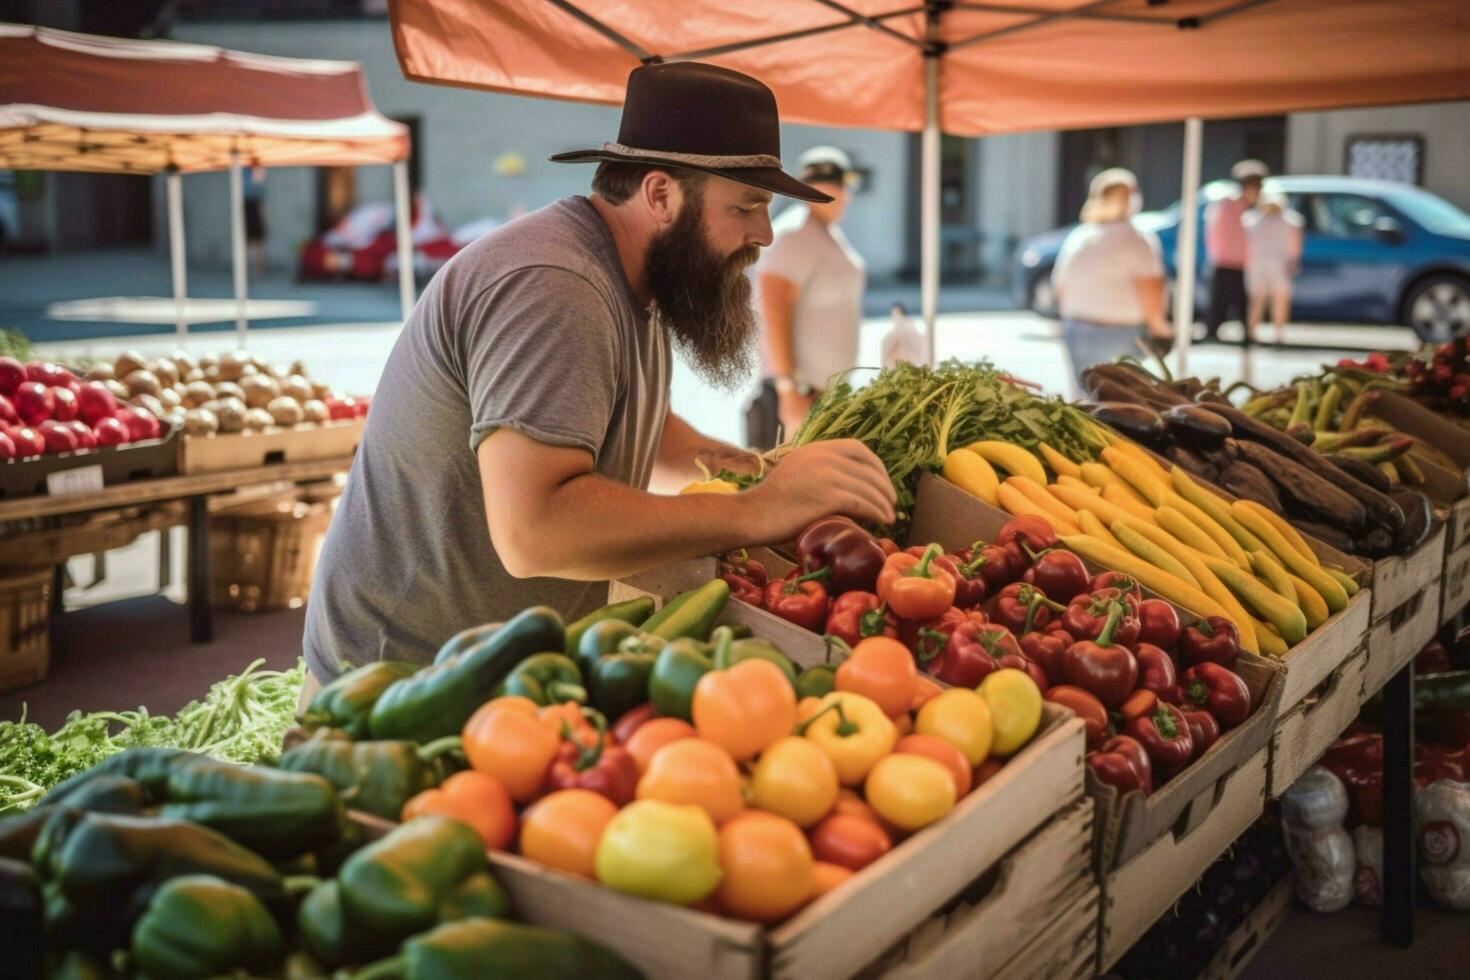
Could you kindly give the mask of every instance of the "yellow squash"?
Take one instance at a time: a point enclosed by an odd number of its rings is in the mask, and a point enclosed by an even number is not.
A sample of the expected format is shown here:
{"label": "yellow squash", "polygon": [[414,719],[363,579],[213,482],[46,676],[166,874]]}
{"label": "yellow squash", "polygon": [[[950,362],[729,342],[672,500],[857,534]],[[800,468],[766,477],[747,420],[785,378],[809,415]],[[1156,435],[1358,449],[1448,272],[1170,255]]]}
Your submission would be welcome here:
{"label": "yellow squash", "polygon": [[1155,516],[1159,527],[1199,553],[1224,560],[1233,560],[1217,542],[1198,524],[1192,521],[1181,511],[1171,506],[1166,505],[1155,509]]}
{"label": "yellow squash", "polygon": [[1122,549],[1115,548],[1090,536],[1078,534],[1058,537],[1064,546],[1098,565],[1130,575],[1139,583],[1164,598],[1201,616],[1222,616],[1230,618],[1226,610],[1217,602],[1193,586]]}
{"label": "yellow squash", "polygon": [[1125,483],[1112,483],[1103,487],[1101,493],[1103,499],[1126,511],[1131,515],[1150,522],[1154,521],[1153,508]]}
{"label": "yellow squash", "polygon": [[1042,441],[1038,446],[1038,450],[1041,456],[1046,463],[1058,477],[1066,476],[1080,478],[1080,468],[1078,464],[1069,459],[1058,451]]}
{"label": "yellow squash", "polygon": [[[1226,532],[1229,541],[1224,540],[1207,525],[1201,525],[1242,570],[1250,567],[1248,552],[1262,548],[1264,544],[1247,531],[1231,515],[1229,503],[1195,482],[1185,471],[1176,466],[1171,472],[1171,482],[1178,498],[1189,504],[1190,508],[1177,507],[1187,516],[1198,521],[1197,515],[1203,514],[1219,528]],[[1177,506],[1177,502],[1171,502],[1171,506]]]}
{"label": "yellow squash", "polygon": [[1300,577],[1287,573],[1295,591],[1298,603],[1307,619],[1309,629],[1315,630],[1325,622],[1330,614],[1325,602],[1319,593]]}
{"label": "yellow squash", "polygon": [[1319,565],[1307,560],[1277,532],[1274,527],[1249,508],[1242,506],[1243,501],[1237,501],[1231,508],[1231,512],[1249,532],[1259,537],[1265,546],[1262,550],[1273,552],[1286,568],[1302,578],[1321,594],[1329,609],[1335,613],[1346,607],[1349,596],[1336,579]]}
{"label": "yellow squash", "polygon": [[1077,522],[1082,532],[1095,538],[1109,545],[1120,548],[1124,547],[1111,532],[1091,510],[1078,510],[1077,515]]}
{"label": "yellow squash", "polygon": [[1048,481],[1043,466],[1031,452],[1019,446],[996,440],[980,440],[965,447],[983,457],[988,462],[1003,469],[1009,474],[1027,478],[1044,487]]}
{"label": "yellow squash", "polygon": [[1305,559],[1315,565],[1321,566],[1320,560],[1297,530],[1287,521],[1269,509],[1256,502],[1242,499],[1238,502],[1245,511],[1256,515],[1272,527]]}
{"label": "yellow squash", "polygon": [[950,452],[945,459],[942,472],[945,479],[974,496],[992,505],[996,505],[999,482],[995,471],[985,459],[966,449],[957,449]]}
{"label": "yellow squash", "polygon": [[1013,486],[1003,482],[999,488],[997,496],[997,506],[1014,516],[1030,515],[1042,518],[1050,525],[1057,534],[1077,534],[1081,530],[1074,523],[1062,521],[1049,512],[1039,507]]}
{"label": "yellow squash", "polygon": [[1100,490],[1108,484],[1122,482],[1120,477],[1113,473],[1105,464],[1094,462],[1088,462],[1080,465],[1080,475],[1084,482],[1093,487]]}
{"label": "yellow squash", "polygon": [[1203,559],[1206,565],[1243,603],[1263,620],[1274,627],[1288,646],[1294,646],[1305,638],[1307,631],[1305,614],[1295,602],[1287,600],[1232,563],[1213,559]]}
{"label": "yellow squash", "polygon": [[1118,521],[1113,528],[1114,534],[1121,543],[1133,554],[1197,589],[1200,585],[1183,564],[1166,550],[1138,531],[1132,521]]}
{"label": "yellow squash", "polygon": [[1046,511],[1059,520],[1076,526],[1076,512],[1050,493],[1045,485],[1036,483],[1024,477],[1011,476],[1004,481],[1005,485],[1011,486],[1024,495],[1036,506]]}
{"label": "yellow squash", "polygon": [[1152,507],[1156,507],[1163,503],[1165,482],[1141,462],[1117,446],[1111,446],[1104,449],[1101,454],[1103,459],[1113,471],[1125,481]]}

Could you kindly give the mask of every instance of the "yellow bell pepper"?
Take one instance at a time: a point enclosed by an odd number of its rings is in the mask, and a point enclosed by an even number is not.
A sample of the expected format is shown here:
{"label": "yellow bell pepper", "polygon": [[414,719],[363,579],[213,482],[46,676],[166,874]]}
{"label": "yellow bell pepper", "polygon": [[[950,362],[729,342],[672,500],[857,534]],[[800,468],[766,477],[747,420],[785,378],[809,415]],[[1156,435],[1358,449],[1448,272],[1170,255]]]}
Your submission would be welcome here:
{"label": "yellow bell pepper", "polygon": [[1042,695],[1036,684],[1026,672],[1012,668],[1004,668],[992,672],[983,679],[978,691],[989,707],[992,722],[993,736],[990,752],[992,757],[1007,758],[1028,744],[1038,729],[1042,715]]}
{"label": "yellow bell pepper", "polygon": [[718,836],[713,821],[702,807],[651,800],[639,800],[627,805],[608,823],[596,848],[595,867],[598,880],[612,889],[682,905],[692,904],[709,895],[719,884],[723,876],[718,857]]}
{"label": "yellow bell pepper", "polygon": [[679,491],[680,495],[702,493],[722,493],[731,494],[736,493],[740,490],[736,485],[725,480],[712,479],[689,484]]}
{"label": "yellow bell pepper", "polygon": [[860,785],[877,761],[892,752],[898,737],[897,728],[873,700],[851,692],[834,691],[823,698],[817,712],[798,728],[799,733],[823,749],[836,767],[840,782],[847,786]]}
{"label": "yellow bell pepper", "polygon": [[940,738],[958,748],[972,767],[984,761],[990,753],[994,732],[989,704],[976,691],[964,688],[951,688],[927,702],[920,710],[915,723],[916,733]]}

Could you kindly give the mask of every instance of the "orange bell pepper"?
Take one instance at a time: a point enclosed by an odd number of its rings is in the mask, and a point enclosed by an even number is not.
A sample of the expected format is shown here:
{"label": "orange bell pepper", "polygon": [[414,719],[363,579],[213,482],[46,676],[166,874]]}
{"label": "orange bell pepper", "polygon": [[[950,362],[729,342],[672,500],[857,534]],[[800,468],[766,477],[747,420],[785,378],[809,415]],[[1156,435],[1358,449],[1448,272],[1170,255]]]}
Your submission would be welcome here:
{"label": "orange bell pepper", "polygon": [[473,828],[488,850],[505,850],[515,838],[517,823],[511,799],[504,786],[492,775],[472,769],[453,774],[439,786],[417,794],[404,804],[400,819],[406,822],[420,816],[434,814],[458,820]]}
{"label": "orange bell pepper", "polygon": [[506,697],[490,701],[477,710],[466,724],[462,734],[464,751],[473,768],[497,777],[515,802],[527,802],[541,790],[561,744],[559,729],[553,729],[547,721],[537,716],[535,703],[519,697]]}
{"label": "orange bell pepper", "polygon": [[857,644],[835,672],[835,689],[863,695],[876,703],[891,718],[907,712],[912,707],[918,676],[912,653],[896,639],[879,636],[865,639]]}
{"label": "orange bell pepper", "polygon": [[886,559],[877,581],[877,593],[893,613],[902,619],[919,620],[938,617],[953,605],[958,584],[951,574],[932,561],[942,553],[942,546],[931,543],[920,558],[902,551],[894,554]]}
{"label": "orange bell pepper", "polygon": [[695,727],[701,737],[722,746],[738,763],[750,759],[767,747],[790,733],[797,719],[795,692],[787,676],[771,661],[750,658],[727,669],[712,671],[700,678],[694,690],[692,712]]}

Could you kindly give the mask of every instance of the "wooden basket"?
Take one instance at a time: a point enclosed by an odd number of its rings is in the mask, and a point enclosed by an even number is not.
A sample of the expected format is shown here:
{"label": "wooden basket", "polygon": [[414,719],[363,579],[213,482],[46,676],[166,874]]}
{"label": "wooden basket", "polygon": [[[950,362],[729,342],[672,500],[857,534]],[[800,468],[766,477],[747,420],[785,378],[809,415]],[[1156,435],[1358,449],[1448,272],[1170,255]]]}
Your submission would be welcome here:
{"label": "wooden basket", "polygon": [[296,608],[306,603],[315,567],[332,514],[331,504],[322,502],[305,503],[295,494],[219,513],[212,518],[210,532],[212,578],[211,601],[215,606],[228,606],[247,612]]}
{"label": "wooden basket", "polygon": [[48,673],[50,652],[49,631],[53,584],[53,570],[49,567],[37,569],[14,570],[0,573],[0,692],[42,681]]}

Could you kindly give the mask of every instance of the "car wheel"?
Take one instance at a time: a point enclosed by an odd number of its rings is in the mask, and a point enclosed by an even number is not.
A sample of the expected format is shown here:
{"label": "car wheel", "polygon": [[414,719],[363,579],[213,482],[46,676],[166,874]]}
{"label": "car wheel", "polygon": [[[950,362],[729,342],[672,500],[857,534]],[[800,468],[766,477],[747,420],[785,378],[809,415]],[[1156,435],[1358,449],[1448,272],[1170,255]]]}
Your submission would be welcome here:
{"label": "car wheel", "polygon": [[1405,320],[1421,340],[1428,343],[1440,343],[1470,331],[1470,280],[1451,273],[1439,273],[1427,277],[1415,285],[1408,294],[1405,304]]}
{"label": "car wheel", "polygon": [[1056,297],[1051,281],[1051,268],[1043,268],[1033,276],[1028,292],[1028,306],[1031,311],[1041,316],[1056,319],[1058,315]]}

